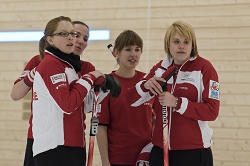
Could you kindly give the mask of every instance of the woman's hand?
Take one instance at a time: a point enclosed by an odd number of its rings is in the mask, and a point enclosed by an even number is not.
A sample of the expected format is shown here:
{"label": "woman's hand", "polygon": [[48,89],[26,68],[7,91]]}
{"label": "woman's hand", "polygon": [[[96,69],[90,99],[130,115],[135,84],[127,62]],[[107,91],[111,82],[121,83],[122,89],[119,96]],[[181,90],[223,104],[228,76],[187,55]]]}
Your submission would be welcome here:
{"label": "woman's hand", "polygon": [[160,105],[165,106],[172,107],[176,107],[176,97],[169,92],[163,92],[159,94],[158,98]]}
{"label": "woman's hand", "polygon": [[149,80],[145,82],[144,87],[145,89],[149,90],[152,94],[157,95],[163,92],[162,88],[159,82],[165,82],[165,78],[164,80],[163,78],[154,76],[155,77],[150,78]]}
{"label": "woman's hand", "polygon": [[104,77],[105,78],[104,74],[100,71],[98,70],[93,71],[88,73],[94,75],[96,79],[99,77]]}

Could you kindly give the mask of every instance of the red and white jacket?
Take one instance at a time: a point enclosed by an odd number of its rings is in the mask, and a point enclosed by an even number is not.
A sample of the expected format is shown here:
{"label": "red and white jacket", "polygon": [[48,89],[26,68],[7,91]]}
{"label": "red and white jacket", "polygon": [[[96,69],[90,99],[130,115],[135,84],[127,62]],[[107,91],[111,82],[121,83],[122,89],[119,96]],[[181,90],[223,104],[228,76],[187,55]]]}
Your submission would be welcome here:
{"label": "red and white jacket", "polygon": [[[39,55],[34,56],[29,62],[28,62],[23,71],[16,81],[13,83],[15,84],[20,81],[22,81],[25,76],[34,68],[38,66],[41,61],[40,60]],[[29,119],[29,125],[27,137],[33,139],[32,130],[32,116],[33,116],[31,111],[31,115]],[[31,100],[31,110],[32,110],[32,98]],[[31,88],[32,92],[33,94],[33,88]]]}
{"label": "red and white jacket", "polygon": [[[172,107],[167,107],[168,113],[169,135],[169,150],[179,150],[203,148],[207,148],[211,146],[212,142],[211,138],[213,131],[208,125],[207,121],[214,121],[217,117],[219,112],[220,98],[218,76],[216,71],[209,61],[199,56],[191,58],[181,66],[175,79],[172,77],[167,83],[167,88],[179,101],[177,106],[174,110]],[[168,68],[173,65],[173,59],[167,57],[155,65],[146,76],[146,77],[139,82],[128,92],[127,99],[132,106],[138,106],[152,97],[144,87],[144,82],[154,76],[160,77]],[[154,108],[156,115],[156,122],[152,142],[155,146],[163,147],[163,134],[162,111],[162,107],[157,99],[155,99]]]}
{"label": "red and white jacket", "polygon": [[[31,59],[30,60],[25,67],[23,71],[16,81],[13,83],[15,84],[20,81],[34,68],[38,66],[41,61],[38,54]],[[82,68],[80,74],[83,75],[95,70],[95,68],[90,62],[84,61],[81,60]],[[31,115],[29,119],[29,127],[28,129],[27,138],[33,139],[32,128],[32,120],[33,116],[32,109],[32,103],[33,101],[31,97]],[[92,98],[86,98],[84,99],[91,100],[92,102]],[[31,89],[33,95],[33,86]],[[83,105],[86,107],[90,105]],[[89,107],[88,110],[86,112],[90,111],[89,110]],[[84,115],[84,120],[85,118],[85,113]],[[85,127],[85,124],[84,125]]]}
{"label": "red and white jacket", "polygon": [[46,50],[44,58],[36,69],[33,87],[33,118],[32,122],[33,130],[32,128],[34,139],[33,150],[34,156],[38,154],[57,147],[59,145],[75,147],[85,147],[85,136],[84,132],[85,126],[84,119],[85,121],[85,115],[83,109],[83,100],[92,87],[95,78],[93,78],[88,75],[81,76],[81,74],[77,73],[71,65],[55,56]]}

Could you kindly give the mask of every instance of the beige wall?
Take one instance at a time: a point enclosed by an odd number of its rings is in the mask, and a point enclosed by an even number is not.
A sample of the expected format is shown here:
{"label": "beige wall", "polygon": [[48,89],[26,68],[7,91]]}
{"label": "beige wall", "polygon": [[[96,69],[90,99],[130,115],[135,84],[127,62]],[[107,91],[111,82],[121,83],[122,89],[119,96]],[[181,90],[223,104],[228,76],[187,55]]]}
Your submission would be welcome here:
{"label": "beige wall", "polygon": [[[214,155],[215,166],[250,166],[250,90],[249,85],[250,79],[249,75],[250,67],[250,0],[244,0],[153,0],[149,1],[145,0],[44,0],[0,0],[0,31],[13,30],[42,30],[49,19],[62,15],[68,16],[75,20],[81,20],[85,22],[93,29],[110,29],[111,33],[111,37],[110,41],[92,41],[84,53],[82,59],[92,62],[96,67],[106,73],[116,68],[115,61],[108,51],[106,47],[109,43],[113,43],[116,36],[125,29],[131,29],[136,31],[143,38],[145,46],[142,58],[138,69],[144,71],[148,71],[150,67],[164,57],[163,40],[166,29],[173,21],[182,20],[188,22],[193,26],[196,32],[197,39],[200,55],[211,61],[217,70],[219,75],[221,87],[221,103],[220,114],[216,121],[210,123],[214,131],[213,139],[214,143],[212,147]],[[28,123],[26,119],[29,105],[27,97],[23,100],[15,102],[10,99],[9,95],[13,82],[20,74],[25,64],[30,58],[38,53],[38,43],[0,43],[0,166],[21,166],[25,148]],[[94,165],[100,165],[100,156],[96,148],[94,159]]]}

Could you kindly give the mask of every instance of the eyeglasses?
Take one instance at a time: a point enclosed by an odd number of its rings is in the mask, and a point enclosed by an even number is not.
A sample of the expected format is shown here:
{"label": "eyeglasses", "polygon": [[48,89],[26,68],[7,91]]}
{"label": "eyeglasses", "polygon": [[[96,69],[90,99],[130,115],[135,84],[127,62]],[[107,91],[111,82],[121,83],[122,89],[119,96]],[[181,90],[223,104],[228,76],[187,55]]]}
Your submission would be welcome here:
{"label": "eyeglasses", "polygon": [[69,34],[73,37],[77,37],[78,33],[77,35],[77,32],[58,32],[60,33],[56,33],[49,36],[57,36],[68,37],[69,35]]}

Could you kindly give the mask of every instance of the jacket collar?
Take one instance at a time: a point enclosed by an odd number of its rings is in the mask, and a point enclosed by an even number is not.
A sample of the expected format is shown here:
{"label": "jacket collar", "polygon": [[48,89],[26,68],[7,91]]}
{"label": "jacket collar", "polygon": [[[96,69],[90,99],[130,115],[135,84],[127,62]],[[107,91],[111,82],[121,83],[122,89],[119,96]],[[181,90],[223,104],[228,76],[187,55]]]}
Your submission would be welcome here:
{"label": "jacket collar", "polygon": [[[171,57],[167,55],[163,60],[161,64],[161,66],[167,69],[168,69],[168,67],[172,66],[173,62],[173,57]],[[189,57],[191,58],[187,60],[184,64],[188,61],[193,61],[199,56],[194,56],[196,57]]]}

